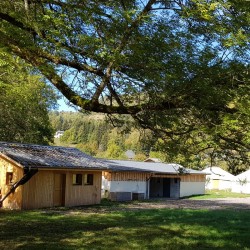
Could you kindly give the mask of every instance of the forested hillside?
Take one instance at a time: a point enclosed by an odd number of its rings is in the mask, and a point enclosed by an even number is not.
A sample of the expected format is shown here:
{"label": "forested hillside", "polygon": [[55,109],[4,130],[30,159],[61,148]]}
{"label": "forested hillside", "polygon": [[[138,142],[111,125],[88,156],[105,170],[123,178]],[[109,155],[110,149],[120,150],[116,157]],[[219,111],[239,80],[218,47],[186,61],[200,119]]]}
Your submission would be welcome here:
{"label": "forested hillside", "polygon": [[[140,130],[123,125],[124,126],[115,127],[108,119],[105,115],[99,114],[85,114],[77,112],[50,112],[50,120],[55,131],[61,130],[65,131],[62,137],[54,142],[58,144],[69,145],[73,144],[85,152],[98,157],[115,158],[120,158],[127,159],[126,151],[131,150],[136,154],[134,159],[143,160],[147,157],[155,143],[153,140],[152,132],[145,130]],[[159,157],[165,160],[163,154],[151,152],[151,155]],[[124,123],[128,125],[129,121]]]}
{"label": "forested hillside", "polygon": [[132,159],[141,161],[149,157],[159,158],[162,162],[173,162],[182,164],[182,165],[196,169],[202,169],[206,166],[210,166],[217,165],[233,173],[234,171],[241,172],[247,167],[246,165],[232,160],[227,159],[227,162],[221,159],[212,151],[201,152],[188,158],[181,152],[176,152],[175,150],[174,141],[169,141],[169,145],[161,146],[164,141],[155,137],[152,131],[145,129],[137,129],[129,117],[123,117],[123,123],[117,125],[114,118],[110,120],[105,114],[86,114],[78,112],[61,112],[55,111],[50,113],[50,120],[54,131],[64,131],[64,135],[59,138],[55,138],[55,145],[74,146],[87,153],[96,157],[116,159],[128,159],[126,152],[131,150],[136,154]]}
{"label": "forested hillside", "polygon": [[211,163],[209,157],[204,158],[194,157],[190,159],[185,158],[185,156],[181,154],[176,154],[170,146],[168,152],[163,150],[167,147],[162,148],[162,141],[155,137],[152,131],[145,129],[137,129],[128,117],[123,118],[123,123],[119,124],[116,124],[114,119],[110,120],[106,115],[100,114],[86,114],[78,112],[61,112],[55,111],[50,113],[50,120],[54,131],[64,131],[63,136],[54,139],[56,145],[70,146],[74,146],[87,153],[96,157],[115,159],[129,159],[126,152],[132,150],[135,155],[133,156],[133,160],[137,160],[142,161],[149,157],[159,158],[162,162],[176,162],[193,168],[200,169]]}

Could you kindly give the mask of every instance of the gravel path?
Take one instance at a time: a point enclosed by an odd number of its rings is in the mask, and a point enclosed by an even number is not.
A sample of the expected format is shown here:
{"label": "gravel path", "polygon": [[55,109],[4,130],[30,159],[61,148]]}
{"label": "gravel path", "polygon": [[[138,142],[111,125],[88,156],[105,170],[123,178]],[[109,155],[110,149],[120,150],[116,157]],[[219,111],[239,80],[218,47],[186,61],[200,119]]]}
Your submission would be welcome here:
{"label": "gravel path", "polygon": [[154,201],[150,200],[149,202],[145,201],[133,202],[117,202],[110,206],[109,205],[105,206],[106,205],[96,206],[87,206],[71,208],[64,210],[59,209],[55,208],[48,210],[44,211],[45,213],[52,212],[60,213],[64,214],[73,215],[85,213],[110,213],[116,211],[134,211],[152,209],[162,209],[166,208],[175,209],[197,209],[220,210],[226,209],[239,210],[250,210],[250,197],[248,198],[232,198],[210,199],[202,200],[180,199],[177,200],[173,199],[158,199]]}
{"label": "gravel path", "polygon": [[129,204],[128,206],[129,208],[140,209],[170,208],[185,209],[210,209],[208,210],[217,209],[243,209],[250,210],[250,198],[223,198],[219,199],[215,199],[197,200],[186,199],[172,200],[167,199],[163,200],[157,200],[154,204],[152,201],[147,203],[148,202],[144,202],[136,204]]}
{"label": "gravel path", "polygon": [[239,210],[250,210],[250,197],[248,198],[232,198],[210,199],[202,200],[180,199],[177,200],[173,199],[158,199],[154,201],[152,200],[148,201],[128,202],[118,202],[111,206],[107,205],[107,206],[103,205],[99,206],[92,206],[74,207],[66,209],[54,208],[44,210],[44,213],[52,213],[50,212],[62,214],[73,215],[85,213],[111,213],[117,211],[134,211],[152,209],[162,209],[166,208],[175,209],[201,209],[216,210],[229,209],[238,211]]}

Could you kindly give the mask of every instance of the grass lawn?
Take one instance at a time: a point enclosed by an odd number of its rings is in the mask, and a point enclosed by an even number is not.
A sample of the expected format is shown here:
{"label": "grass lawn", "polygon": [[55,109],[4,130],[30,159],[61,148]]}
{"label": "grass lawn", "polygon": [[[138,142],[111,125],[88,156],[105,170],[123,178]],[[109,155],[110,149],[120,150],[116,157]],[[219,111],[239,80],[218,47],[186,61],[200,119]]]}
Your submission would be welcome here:
{"label": "grass lawn", "polygon": [[250,239],[249,235],[250,229],[250,212],[246,210],[196,210],[174,209],[137,210],[133,211],[120,210],[104,212],[96,206],[98,213],[84,212],[84,207],[79,210],[69,209],[25,211],[10,211],[0,210],[0,250],[25,249],[34,249],[39,250],[50,249],[61,250],[66,249],[70,250],[77,249],[107,249],[111,250],[148,249],[225,249],[250,249]]}
{"label": "grass lawn", "polygon": [[223,198],[243,198],[250,197],[250,194],[246,194],[234,193],[229,191],[219,190],[207,190],[205,194],[206,195],[199,195],[191,197],[188,198],[191,199],[206,199]]}

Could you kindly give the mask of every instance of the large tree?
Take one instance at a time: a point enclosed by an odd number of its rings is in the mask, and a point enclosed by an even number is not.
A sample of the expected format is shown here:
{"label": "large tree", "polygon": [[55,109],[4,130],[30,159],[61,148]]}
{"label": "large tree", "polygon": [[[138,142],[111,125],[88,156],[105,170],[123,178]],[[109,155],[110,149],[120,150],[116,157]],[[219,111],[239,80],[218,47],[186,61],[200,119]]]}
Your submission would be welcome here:
{"label": "large tree", "polygon": [[56,97],[53,90],[42,81],[41,77],[36,75],[31,71],[30,67],[21,60],[0,50],[0,129],[0,141],[24,142],[29,143],[33,143],[48,144],[53,138],[53,130],[50,124],[48,113],[49,109],[53,107],[56,101]]}
{"label": "large tree", "polygon": [[224,156],[229,153],[241,159],[248,160],[249,142],[249,22],[249,2],[241,0],[208,0],[164,0],[160,1],[112,0],[99,1],[95,0],[6,0],[0,2],[0,44],[36,67],[69,101],[83,110],[113,114],[131,114],[141,126],[155,131],[155,135],[167,142],[167,149],[182,154],[194,153],[196,155],[205,150],[209,152],[219,151]]}

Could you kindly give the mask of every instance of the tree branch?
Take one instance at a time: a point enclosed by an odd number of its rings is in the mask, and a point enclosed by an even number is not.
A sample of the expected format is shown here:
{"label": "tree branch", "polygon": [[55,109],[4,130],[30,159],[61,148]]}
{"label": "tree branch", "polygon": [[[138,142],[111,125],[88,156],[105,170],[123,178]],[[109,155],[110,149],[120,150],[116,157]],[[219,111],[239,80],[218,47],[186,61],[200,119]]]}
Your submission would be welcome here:
{"label": "tree branch", "polygon": [[22,22],[18,21],[14,18],[7,14],[0,12],[0,19],[1,19],[13,25],[14,26],[19,28],[30,33],[30,34],[34,36],[34,35],[38,35],[38,34],[35,30],[30,27],[26,27]]}

